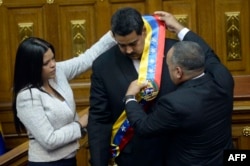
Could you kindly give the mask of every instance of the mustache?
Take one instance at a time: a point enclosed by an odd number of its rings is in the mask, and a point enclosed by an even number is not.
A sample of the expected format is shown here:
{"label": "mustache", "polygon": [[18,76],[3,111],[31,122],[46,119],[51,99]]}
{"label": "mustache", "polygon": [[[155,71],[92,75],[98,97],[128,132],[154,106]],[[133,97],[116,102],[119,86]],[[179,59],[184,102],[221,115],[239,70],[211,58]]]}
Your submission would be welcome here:
{"label": "mustache", "polygon": [[127,56],[132,57],[136,55],[134,52],[129,54],[127,53],[124,54]]}

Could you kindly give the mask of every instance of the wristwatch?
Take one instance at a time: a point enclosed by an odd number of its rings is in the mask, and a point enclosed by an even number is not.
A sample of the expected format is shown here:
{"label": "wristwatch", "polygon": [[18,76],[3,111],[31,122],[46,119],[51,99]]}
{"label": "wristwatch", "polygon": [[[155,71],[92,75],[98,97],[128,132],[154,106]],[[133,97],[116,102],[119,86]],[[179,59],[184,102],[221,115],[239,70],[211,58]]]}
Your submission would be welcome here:
{"label": "wristwatch", "polygon": [[85,136],[87,132],[87,128],[83,127],[81,127],[81,134],[83,138]]}
{"label": "wristwatch", "polygon": [[80,126],[81,136],[84,137],[86,135],[87,131],[86,127],[82,127],[81,123],[78,121],[74,121]]}
{"label": "wristwatch", "polygon": [[128,101],[137,101],[135,97],[135,95],[126,95],[123,99],[123,103],[127,104]]}

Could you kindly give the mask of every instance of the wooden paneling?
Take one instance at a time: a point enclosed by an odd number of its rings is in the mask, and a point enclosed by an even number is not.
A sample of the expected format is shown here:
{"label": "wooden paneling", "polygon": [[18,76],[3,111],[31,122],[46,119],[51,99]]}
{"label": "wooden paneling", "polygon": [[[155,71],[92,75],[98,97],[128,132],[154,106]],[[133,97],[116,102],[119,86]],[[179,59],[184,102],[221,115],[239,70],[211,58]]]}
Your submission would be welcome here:
{"label": "wooden paneling", "polygon": [[248,106],[246,107],[235,107],[233,117],[233,122],[232,131],[235,148],[240,149],[249,149],[250,151],[250,107]]}
{"label": "wooden paneling", "polygon": [[29,24],[31,25],[26,27],[32,27],[31,31],[34,34],[28,34],[31,35],[42,36],[43,32],[43,18],[42,20],[44,14],[43,9],[44,2],[38,0],[35,4],[33,1],[19,1],[16,3],[10,0],[8,1],[4,1],[0,8],[1,15],[0,18],[1,25],[0,28],[1,33],[0,38],[0,48],[1,52],[0,59],[2,69],[0,71],[0,93],[1,91],[0,100],[0,109],[6,105],[10,106],[12,95],[11,91],[12,87],[13,72],[13,68],[15,60],[15,56],[16,50],[18,45],[21,40],[20,34],[25,35],[24,31],[20,32],[25,25]]}
{"label": "wooden paneling", "polygon": [[232,118],[233,125],[232,126],[232,132],[234,141],[236,148],[243,149],[250,149],[250,75],[247,75],[243,76],[234,76],[235,83],[234,96],[234,108]]}
{"label": "wooden paneling", "polygon": [[[58,5],[58,34],[60,43],[59,44],[59,50],[62,50],[59,54],[60,57],[58,59],[62,60],[71,58],[78,55],[81,52],[75,51],[74,45],[78,40],[83,50],[82,52],[92,45],[97,39],[95,31],[96,24],[95,23],[95,1],[89,1],[86,3],[77,3],[75,4],[71,2],[66,3],[62,1]],[[89,81],[91,70],[87,71],[76,78],[71,82],[76,100],[77,104],[83,104],[88,105],[89,91]],[[79,26],[78,30],[75,26]]]}
{"label": "wooden paneling", "polygon": [[215,10],[214,17],[216,18],[215,25],[216,42],[216,46],[215,48],[222,61],[229,69],[232,73],[238,75],[245,74],[249,74],[250,70],[250,66],[249,65],[250,61],[249,42],[249,0],[216,0],[214,5]]}
{"label": "wooden paneling", "polygon": [[[201,0],[197,0],[196,2],[197,6],[196,8],[197,14],[196,12],[197,26],[197,33],[201,35],[212,48],[215,48],[216,43],[215,40],[215,32],[214,34],[215,26],[215,18],[212,13],[214,13],[214,1]],[[202,6],[204,7],[199,7]]]}
{"label": "wooden paneling", "polygon": [[27,152],[28,146],[28,141],[25,142],[19,145],[12,150],[8,152],[1,156],[0,157],[0,165],[3,166],[23,166],[27,165],[28,161],[28,150]]}
{"label": "wooden paneling", "polygon": [[[185,26],[191,28],[195,33],[197,28],[196,26],[197,26],[196,20],[197,22],[196,15],[196,1],[194,0],[174,1],[176,0],[166,0],[168,1],[163,1],[163,8],[162,10],[172,13],[178,20],[180,22]],[[176,35],[172,33],[168,32],[167,35],[167,37],[174,38],[176,38]]]}
{"label": "wooden paneling", "polygon": [[246,100],[244,101],[250,100],[250,75],[240,75],[238,76],[234,76],[235,86],[234,94],[235,98],[235,100]]}
{"label": "wooden paneling", "polygon": [[[247,127],[247,126],[235,125],[232,127],[233,139],[233,140],[235,148],[240,149],[250,149],[250,141],[249,136],[245,136],[242,134],[245,127]],[[250,124],[248,124],[248,126],[249,128]]]}

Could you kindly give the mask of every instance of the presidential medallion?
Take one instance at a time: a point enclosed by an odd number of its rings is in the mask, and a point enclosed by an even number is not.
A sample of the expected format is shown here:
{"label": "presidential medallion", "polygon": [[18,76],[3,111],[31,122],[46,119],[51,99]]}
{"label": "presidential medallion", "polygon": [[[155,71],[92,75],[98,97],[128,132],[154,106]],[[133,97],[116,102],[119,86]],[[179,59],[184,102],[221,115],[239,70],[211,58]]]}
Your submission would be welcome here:
{"label": "presidential medallion", "polygon": [[159,90],[157,85],[155,81],[153,80],[148,80],[147,86],[141,90],[140,94],[141,98],[147,101],[150,101],[154,99],[158,94]]}

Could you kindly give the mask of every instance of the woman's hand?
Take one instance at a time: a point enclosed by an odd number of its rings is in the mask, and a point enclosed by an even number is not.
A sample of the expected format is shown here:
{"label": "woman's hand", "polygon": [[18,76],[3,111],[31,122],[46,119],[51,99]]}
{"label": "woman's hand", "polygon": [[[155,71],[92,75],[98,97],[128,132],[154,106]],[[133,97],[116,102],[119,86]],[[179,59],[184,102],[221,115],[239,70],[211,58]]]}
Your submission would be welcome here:
{"label": "woman's hand", "polygon": [[87,113],[85,114],[78,119],[80,120],[78,120],[81,125],[82,128],[85,128],[87,126],[88,122],[88,114]]}

